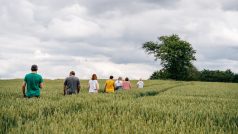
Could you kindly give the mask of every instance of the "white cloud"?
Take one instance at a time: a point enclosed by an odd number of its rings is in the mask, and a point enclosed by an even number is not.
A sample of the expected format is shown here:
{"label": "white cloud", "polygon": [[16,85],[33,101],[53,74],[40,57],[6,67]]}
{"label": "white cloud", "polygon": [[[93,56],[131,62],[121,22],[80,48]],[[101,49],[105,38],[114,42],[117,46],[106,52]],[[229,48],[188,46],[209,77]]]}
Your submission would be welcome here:
{"label": "white cloud", "polygon": [[158,62],[153,61],[153,56],[146,55],[141,48],[142,43],[151,40],[156,41],[157,37],[162,35],[179,34],[181,38],[190,42],[197,51],[197,60],[195,63],[199,69],[207,68],[212,69],[224,69],[229,68],[237,72],[238,57],[237,53],[238,47],[238,10],[234,5],[238,4],[235,0],[208,0],[203,0],[199,1],[193,0],[148,0],[129,1],[121,0],[110,1],[108,0],[99,1],[83,0],[40,0],[16,0],[10,1],[0,0],[0,63],[1,67],[0,74],[0,78],[17,78],[22,77],[29,71],[31,64],[39,64],[40,72],[44,77],[51,78],[63,78],[67,76],[70,70],[75,70],[81,78],[89,78],[92,73],[97,73],[100,78],[106,78],[110,75],[134,78],[148,78],[151,73],[160,67]]}

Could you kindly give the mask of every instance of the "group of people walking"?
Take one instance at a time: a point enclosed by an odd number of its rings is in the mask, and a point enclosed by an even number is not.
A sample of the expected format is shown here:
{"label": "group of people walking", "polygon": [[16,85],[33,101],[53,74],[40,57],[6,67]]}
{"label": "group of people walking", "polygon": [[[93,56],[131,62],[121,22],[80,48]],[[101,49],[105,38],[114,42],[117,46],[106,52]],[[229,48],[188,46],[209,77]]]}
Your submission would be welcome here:
{"label": "group of people walking", "polygon": [[[43,87],[43,79],[41,75],[37,74],[38,68],[38,66],[36,65],[32,65],[31,68],[31,73],[27,74],[24,79],[24,81],[22,86],[23,96],[26,97],[30,98],[33,97],[39,97],[40,95],[40,89],[44,88]],[[110,76],[108,80],[106,80],[104,87],[104,92],[107,93],[112,93],[117,92],[123,90],[129,90],[132,88],[132,84],[130,82],[128,77],[126,77],[123,81],[122,77],[120,77],[116,80],[114,82],[113,76]],[[69,75],[70,76],[66,78],[64,82],[64,87],[63,91],[64,95],[76,94],[80,92],[81,86],[79,78],[75,76],[75,72],[73,71],[71,71]],[[95,74],[94,73],[88,83],[88,89],[89,93],[98,93],[100,88],[99,83],[97,79],[97,75]],[[144,83],[141,78],[137,83],[136,86],[138,88],[142,88],[144,87]],[[27,91],[24,90],[28,89],[27,90]]]}

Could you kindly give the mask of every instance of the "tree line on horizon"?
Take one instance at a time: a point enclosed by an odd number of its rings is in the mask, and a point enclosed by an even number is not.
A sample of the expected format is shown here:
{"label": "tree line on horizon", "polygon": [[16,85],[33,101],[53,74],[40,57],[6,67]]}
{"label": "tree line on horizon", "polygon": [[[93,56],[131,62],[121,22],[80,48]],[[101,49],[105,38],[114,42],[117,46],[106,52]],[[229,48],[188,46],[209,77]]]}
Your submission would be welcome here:
{"label": "tree line on horizon", "polygon": [[161,61],[162,69],[159,70],[154,72],[153,73],[150,77],[151,80],[156,79],[171,79],[175,80],[194,81],[199,81],[220,82],[238,82],[238,74],[235,73],[228,69],[226,71],[216,70],[209,70],[205,69],[201,71],[198,70],[192,63],[192,62],[196,60],[195,55],[196,51],[192,48],[192,46],[189,42],[182,40],[181,40],[179,36],[175,34],[168,36],[162,36],[158,38],[159,42],[152,42],[154,41],[145,42],[142,47],[146,52],[147,54],[151,54],[154,55],[156,61],[159,60]]}

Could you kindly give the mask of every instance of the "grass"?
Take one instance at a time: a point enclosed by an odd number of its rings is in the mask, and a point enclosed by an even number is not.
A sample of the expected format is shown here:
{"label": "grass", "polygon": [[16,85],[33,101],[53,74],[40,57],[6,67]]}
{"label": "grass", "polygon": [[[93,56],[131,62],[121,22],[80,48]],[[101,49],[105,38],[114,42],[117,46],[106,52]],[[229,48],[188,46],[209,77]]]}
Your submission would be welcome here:
{"label": "grass", "polygon": [[[22,80],[1,80],[0,83],[0,133],[50,133],[54,134],[69,133],[101,133],[105,134],[112,133],[176,133],[186,133],[190,134],[197,133],[219,133],[234,134],[238,133],[238,84],[226,83],[193,82],[173,81],[163,81],[159,80],[151,81],[145,81],[145,89],[138,89],[134,88],[129,91],[124,91],[112,94],[88,94],[87,89],[87,81],[82,81],[82,89],[79,95],[63,96],[63,80],[46,80],[45,85],[40,98],[36,98],[28,99],[22,98],[21,88]],[[100,87],[103,88],[104,80],[100,80]],[[132,81],[134,86],[136,81]]]}

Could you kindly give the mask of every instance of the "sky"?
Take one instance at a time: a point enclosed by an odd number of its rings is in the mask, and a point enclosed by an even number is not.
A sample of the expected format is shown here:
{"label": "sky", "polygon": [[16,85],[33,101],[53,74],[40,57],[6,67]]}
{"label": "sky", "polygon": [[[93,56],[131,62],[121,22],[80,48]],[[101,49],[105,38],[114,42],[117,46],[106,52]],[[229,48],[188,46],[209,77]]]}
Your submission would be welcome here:
{"label": "sky", "polygon": [[25,74],[30,72],[30,68],[33,63],[39,66],[39,72],[45,78],[54,79],[67,77],[70,71],[74,70],[79,78],[84,79],[89,79],[93,73],[97,74],[99,78],[108,78],[111,74],[115,77],[128,77],[131,79],[137,79],[141,78],[146,79],[156,70],[161,69],[160,61],[154,61],[153,55],[147,55],[142,48],[142,44],[148,41],[157,41],[159,36],[177,34],[183,39],[191,43],[196,52],[196,60],[192,63],[200,70],[206,69],[217,70],[223,70],[230,69],[238,74],[238,0],[129,0],[34,0],[0,0],[0,79],[24,78]]}

